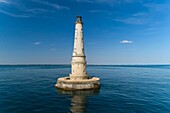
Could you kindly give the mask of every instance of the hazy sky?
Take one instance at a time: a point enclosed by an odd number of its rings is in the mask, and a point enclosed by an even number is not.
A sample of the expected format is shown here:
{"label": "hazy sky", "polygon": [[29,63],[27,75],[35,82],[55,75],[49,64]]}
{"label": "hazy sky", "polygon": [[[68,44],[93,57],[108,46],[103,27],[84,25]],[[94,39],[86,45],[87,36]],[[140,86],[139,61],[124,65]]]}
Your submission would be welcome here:
{"label": "hazy sky", "polygon": [[88,64],[161,64],[170,63],[170,0],[0,0],[0,64],[70,64],[72,55],[74,35],[74,24],[77,15],[81,15],[83,17],[84,27],[84,31],[85,51]]}

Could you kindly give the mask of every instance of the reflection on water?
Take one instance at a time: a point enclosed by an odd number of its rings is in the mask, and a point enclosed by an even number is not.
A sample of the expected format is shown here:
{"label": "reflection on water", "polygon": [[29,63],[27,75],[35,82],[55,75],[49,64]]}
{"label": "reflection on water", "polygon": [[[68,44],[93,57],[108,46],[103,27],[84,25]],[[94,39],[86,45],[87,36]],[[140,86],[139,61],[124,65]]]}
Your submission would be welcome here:
{"label": "reflection on water", "polygon": [[70,111],[69,113],[86,113],[86,110],[88,102],[88,96],[93,96],[98,95],[100,90],[99,89],[95,90],[87,90],[75,91],[71,91],[59,90],[58,88],[58,93],[60,94],[64,94],[69,95],[71,96],[71,100],[70,104],[71,102]]}
{"label": "reflection on water", "polygon": [[86,113],[87,97],[85,96],[81,96],[79,95],[75,96],[77,95],[73,96],[71,100],[71,104],[70,111],[72,111],[74,113]]}

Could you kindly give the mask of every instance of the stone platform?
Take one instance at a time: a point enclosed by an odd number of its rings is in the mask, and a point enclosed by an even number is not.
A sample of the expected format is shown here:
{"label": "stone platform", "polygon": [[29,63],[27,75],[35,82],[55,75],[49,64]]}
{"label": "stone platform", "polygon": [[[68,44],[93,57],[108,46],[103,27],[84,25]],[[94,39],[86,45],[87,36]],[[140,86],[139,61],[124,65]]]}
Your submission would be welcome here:
{"label": "stone platform", "polygon": [[100,79],[96,77],[88,78],[89,79],[75,80],[70,80],[70,77],[64,77],[62,78],[58,78],[57,83],[55,85],[58,89],[71,90],[84,90],[95,89],[99,89],[100,87]]}

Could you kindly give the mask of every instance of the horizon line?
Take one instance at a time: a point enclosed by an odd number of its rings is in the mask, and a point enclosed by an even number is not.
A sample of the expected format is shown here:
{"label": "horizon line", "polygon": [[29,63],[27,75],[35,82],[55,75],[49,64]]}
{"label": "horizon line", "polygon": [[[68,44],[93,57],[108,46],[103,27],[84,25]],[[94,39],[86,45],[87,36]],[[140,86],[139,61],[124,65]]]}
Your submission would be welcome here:
{"label": "horizon line", "polygon": [[[147,63],[149,64],[143,63],[140,63],[136,64],[86,64],[89,65],[170,65],[170,63]],[[50,64],[46,63],[41,64],[37,63],[38,64],[30,63],[20,63],[16,64],[0,64],[0,66],[5,65],[70,65],[72,64],[63,63],[57,64],[59,63],[53,64],[52,64],[48,63]]]}

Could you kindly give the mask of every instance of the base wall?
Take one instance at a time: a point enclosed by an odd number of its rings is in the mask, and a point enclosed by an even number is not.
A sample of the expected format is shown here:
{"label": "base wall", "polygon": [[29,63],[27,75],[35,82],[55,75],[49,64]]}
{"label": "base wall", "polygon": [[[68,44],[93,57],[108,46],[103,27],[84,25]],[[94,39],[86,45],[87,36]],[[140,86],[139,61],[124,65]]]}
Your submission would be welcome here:
{"label": "base wall", "polygon": [[63,78],[59,78],[55,86],[60,89],[69,90],[82,90],[95,89],[99,89],[100,87],[100,79],[95,77],[91,78],[92,79],[77,80],[69,80],[69,77],[65,77]]}

